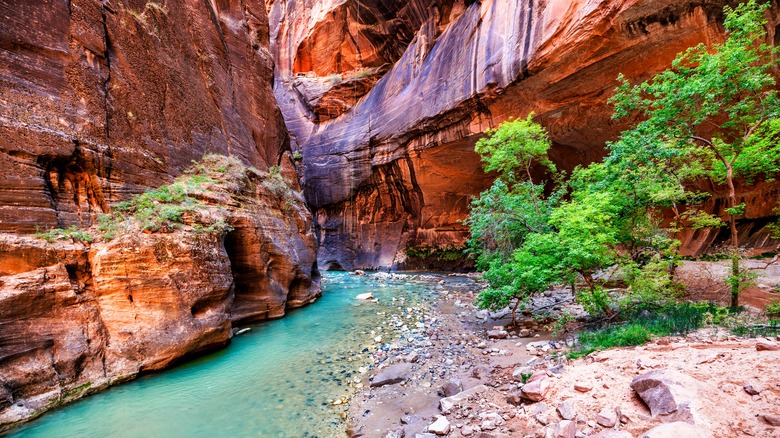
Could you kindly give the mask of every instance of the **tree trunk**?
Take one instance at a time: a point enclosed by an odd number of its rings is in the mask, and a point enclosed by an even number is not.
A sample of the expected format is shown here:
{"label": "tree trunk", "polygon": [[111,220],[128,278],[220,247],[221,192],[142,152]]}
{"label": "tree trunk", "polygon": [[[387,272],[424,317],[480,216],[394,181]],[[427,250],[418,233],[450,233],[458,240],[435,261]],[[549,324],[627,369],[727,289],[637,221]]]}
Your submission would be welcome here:
{"label": "tree trunk", "polygon": [[512,319],[509,325],[512,327],[516,327],[517,326],[516,319],[516,312],[521,302],[521,298],[517,298],[514,306],[512,309],[511,316],[512,314]]}
{"label": "tree trunk", "polygon": [[[740,282],[740,259],[738,233],[736,225],[736,218],[734,214],[729,214],[729,223],[731,234],[732,258],[731,287],[731,308],[735,309],[739,307]],[[737,206],[736,192],[733,177],[733,168],[731,164],[727,164],[727,180],[729,187],[729,208],[733,208]]]}

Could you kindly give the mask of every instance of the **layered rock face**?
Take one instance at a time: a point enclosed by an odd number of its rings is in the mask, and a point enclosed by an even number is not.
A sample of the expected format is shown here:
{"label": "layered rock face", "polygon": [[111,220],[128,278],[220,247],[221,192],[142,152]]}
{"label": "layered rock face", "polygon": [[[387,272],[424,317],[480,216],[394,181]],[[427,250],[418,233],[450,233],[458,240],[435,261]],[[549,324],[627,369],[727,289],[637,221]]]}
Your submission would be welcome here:
{"label": "layered rock face", "polygon": [[[282,316],[287,309],[309,304],[320,295],[312,217],[300,193],[286,130],[272,91],[273,62],[268,49],[268,20],[262,1],[64,1],[20,2],[0,0],[0,161],[0,430],[65,402],[146,371],[160,369],[197,352],[225,345],[231,337],[233,325]],[[207,152],[233,156],[251,168],[239,167],[231,180],[200,194],[207,215],[230,226],[213,231],[199,229],[189,217],[182,228],[149,233],[137,227],[91,244],[51,242],[29,236],[37,229],[95,226],[98,217],[132,195],[171,181]],[[273,184],[263,182],[268,169],[281,175]],[[237,162],[229,159],[225,171]]]}
{"label": "layered rock face", "polygon": [[262,1],[205,1],[158,2],[129,0],[116,2],[74,1],[21,2],[1,0],[0,15],[5,23],[0,32],[0,231],[29,232],[39,228],[90,225],[95,212],[105,212],[111,203],[170,180],[206,152],[232,154],[262,170],[279,163],[287,146],[286,131],[271,90],[273,63],[268,50],[268,21]]}
{"label": "layered rock face", "polygon": [[[0,273],[0,429],[114,383],[130,379],[142,372],[161,369],[192,354],[226,345],[236,324],[283,316],[286,310],[311,303],[320,295],[319,275],[316,269],[316,242],[311,215],[301,194],[286,186],[265,184],[259,171],[245,169],[229,183],[216,183],[197,195],[206,205],[187,214],[194,216],[178,228],[148,233],[133,227],[117,231],[118,236],[89,244],[56,242],[12,234],[0,234],[0,249],[4,255]],[[199,217],[230,225],[218,231],[201,231],[195,221]]]}
{"label": "layered rock face", "polygon": [[[555,145],[551,155],[560,168],[567,169],[601,158],[604,144],[628,126],[609,120],[613,110],[606,105],[620,72],[635,82],[667,68],[676,53],[696,44],[722,41],[722,0],[680,1],[656,0],[607,1],[603,0],[490,0],[481,2],[457,0],[416,1],[376,0],[274,0],[269,2],[273,54],[277,62],[276,94],[296,149],[302,152],[305,193],[317,216],[321,241],[320,265],[326,267],[425,267],[406,255],[418,247],[456,248],[462,245],[468,233],[460,221],[466,217],[469,198],[489,186],[491,179],[480,171],[479,159],[471,150],[481,132],[511,117],[523,117],[532,111],[550,133]],[[717,242],[717,233],[707,236],[691,236],[687,252],[699,252]],[[761,205],[748,212],[748,221],[772,215],[771,209]],[[359,78],[382,76],[370,87],[355,84],[351,96],[348,87]],[[746,240],[754,239],[755,222],[742,224]],[[712,200],[715,212],[723,204]]]}

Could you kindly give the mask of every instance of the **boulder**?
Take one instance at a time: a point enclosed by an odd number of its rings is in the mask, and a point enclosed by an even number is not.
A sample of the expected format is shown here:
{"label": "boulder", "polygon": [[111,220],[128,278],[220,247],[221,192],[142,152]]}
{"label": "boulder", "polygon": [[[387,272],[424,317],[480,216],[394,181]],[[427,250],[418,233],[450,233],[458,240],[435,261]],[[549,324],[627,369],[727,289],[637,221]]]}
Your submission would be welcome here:
{"label": "boulder", "polygon": [[412,364],[404,363],[392,365],[383,370],[373,377],[370,384],[371,387],[378,387],[398,383],[407,379],[412,371]]}
{"label": "boulder", "polygon": [[428,431],[437,435],[445,435],[449,433],[451,428],[450,422],[448,421],[446,417],[442,416],[438,416],[436,420],[428,426]]}
{"label": "boulder", "polygon": [[773,426],[780,426],[780,415],[770,414],[764,414],[760,416],[765,422]]}
{"label": "boulder", "polygon": [[603,427],[608,428],[613,428],[617,424],[618,418],[617,414],[614,409],[608,408],[604,408],[596,415],[596,422]]}
{"label": "boulder", "polygon": [[575,422],[567,420],[563,420],[557,425],[555,437],[558,438],[575,438],[577,431],[577,426]]}
{"label": "boulder", "polygon": [[673,437],[690,438],[709,438],[713,437],[710,433],[700,426],[696,426],[685,422],[671,422],[652,428],[641,435],[640,438],[669,438]]}
{"label": "boulder", "polygon": [[372,293],[370,292],[366,293],[358,294],[355,298],[355,299],[360,300],[370,300],[374,298]]}
{"label": "boulder", "polygon": [[531,401],[538,402],[545,398],[550,388],[549,378],[547,376],[545,372],[538,372],[531,376],[527,384],[522,386],[521,391],[524,398]]}
{"label": "boulder", "polygon": [[700,383],[691,377],[672,370],[656,370],[635,377],[630,385],[649,408],[653,417],[661,416],[664,421],[688,421],[693,422],[692,405],[696,400]]}
{"label": "boulder", "polygon": [[439,393],[445,397],[449,397],[457,394],[463,391],[463,386],[461,381],[457,379],[451,379],[443,385]]}
{"label": "boulder", "polygon": [[569,401],[564,401],[557,407],[557,411],[561,418],[565,420],[572,420],[576,417],[577,413],[573,402]]}
{"label": "boulder", "polygon": [[775,351],[780,350],[780,346],[777,342],[773,341],[763,338],[758,338],[756,341],[756,351]]}

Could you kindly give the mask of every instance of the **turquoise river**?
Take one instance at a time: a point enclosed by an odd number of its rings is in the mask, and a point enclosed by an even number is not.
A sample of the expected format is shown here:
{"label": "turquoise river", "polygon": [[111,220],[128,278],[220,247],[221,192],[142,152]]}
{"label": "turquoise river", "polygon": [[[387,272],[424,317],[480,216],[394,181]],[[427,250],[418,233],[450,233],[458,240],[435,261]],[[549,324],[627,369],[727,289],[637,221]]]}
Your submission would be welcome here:
{"label": "turquoise river", "polygon": [[[344,273],[327,273],[323,280],[323,297],[311,306],[292,311],[284,318],[253,326],[251,331],[236,337],[227,348],[157,374],[153,374],[88,397],[50,413],[10,433],[11,437],[191,437],[345,437],[344,405],[333,405],[333,401],[349,397],[360,381],[365,382],[365,370],[371,363],[371,356],[382,343],[390,341],[395,334],[386,319],[391,314],[406,315],[412,324],[426,302],[436,298],[440,280],[453,281],[445,277],[426,276],[424,280],[390,279],[379,281],[372,276],[354,276]],[[357,301],[354,297],[363,292],[373,292],[379,303]]]}

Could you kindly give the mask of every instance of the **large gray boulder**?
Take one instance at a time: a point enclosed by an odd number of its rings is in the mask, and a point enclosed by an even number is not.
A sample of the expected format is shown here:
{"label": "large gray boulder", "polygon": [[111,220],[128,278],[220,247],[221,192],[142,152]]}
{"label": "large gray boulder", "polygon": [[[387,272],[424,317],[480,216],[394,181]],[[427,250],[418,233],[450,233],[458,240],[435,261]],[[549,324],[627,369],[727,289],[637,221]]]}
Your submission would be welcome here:
{"label": "large gray boulder", "polygon": [[698,394],[701,383],[689,376],[672,370],[656,370],[640,375],[633,379],[631,386],[649,408],[653,417],[659,417],[666,422],[684,421],[694,424],[694,409],[698,402]]}

